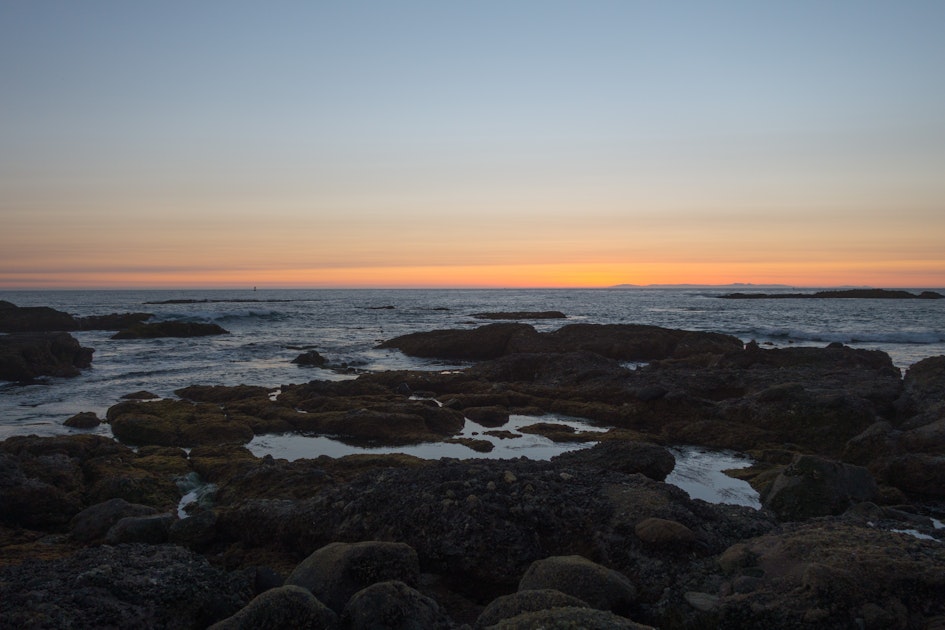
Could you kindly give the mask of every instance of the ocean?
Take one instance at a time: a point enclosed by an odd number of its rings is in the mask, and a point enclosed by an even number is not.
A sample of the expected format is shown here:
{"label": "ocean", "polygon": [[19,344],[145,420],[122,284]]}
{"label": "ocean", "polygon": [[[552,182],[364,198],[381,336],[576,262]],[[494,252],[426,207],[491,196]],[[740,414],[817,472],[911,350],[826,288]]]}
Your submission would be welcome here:
{"label": "ocean", "polygon": [[[48,306],[79,316],[134,312],[153,312],[155,319],[218,323],[229,335],[185,339],[113,340],[109,331],[72,332],[84,346],[96,349],[91,367],[75,378],[50,378],[28,385],[0,382],[0,440],[17,435],[55,435],[88,432],[63,426],[64,421],[78,412],[91,411],[104,418],[106,410],[124,395],[144,389],[160,397],[174,397],[174,390],[191,385],[261,385],[277,391],[283,384],[354,378],[356,373],[397,369],[448,370],[463,368],[463,364],[406,357],[395,350],[377,350],[378,343],[406,333],[448,328],[470,328],[490,323],[472,316],[480,312],[561,310],[568,319],[530,321],[538,330],[548,331],[569,323],[630,323],[725,333],[772,347],[844,343],[854,347],[884,350],[902,371],[923,358],[945,354],[945,300],[823,299],[731,300],[719,299],[728,289],[506,290],[366,290],[0,291],[0,299],[22,306]],[[335,457],[368,450],[402,452],[426,458],[473,457],[547,459],[566,450],[588,447],[593,443],[555,443],[541,436],[523,433],[517,439],[493,440],[495,448],[489,453],[475,452],[460,444],[423,444],[404,447],[367,449],[344,444],[325,435],[258,435],[247,447],[257,456],[268,454],[290,460],[328,455]],[[673,450],[677,466],[667,480],[697,499],[759,507],[758,495],[746,482],[726,476],[722,470],[747,466],[752,462],[742,454],[681,445]],[[565,424],[584,431],[605,429],[571,417],[511,417],[507,430],[540,421]],[[354,374],[293,364],[291,360],[312,348],[334,365],[346,364]],[[467,420],[463,435],[483,439],[486,428]],[[90,431],[111,436],[108,423]]]}
{"label": "ocean", "polygon": [[[377,343],[410,332],[449,328],[469,328],[490,323],[472,318],[476,312],[561,310],[568,319],[530,321],[538,330],[549,331],[568,323],[638,323],[681,329],[719,332],[777,347],[841,342],[854,347],[884,350],[902,370],[925,357],[945,354],[945,300],[825,299],[731,300],[718,298],[730,289],[699,289],[471,290],[366,290],[0,291],[0,298],[21,306],[48,306],[80,316],[149,311],[159,320],[179,320],[217,323],[232,334],[189,339],[112,340],[108,331],[73,332],[83,346],[95,348],[92,366],[76,378],[53,378],[27,385],[0,382],[0,439],[22,434],[53,435],[75,432],[61,423],[76,413],[89,410],[101,416],[125,394],[144,389],[162,397],[172,397],[174,390],[190,385],[263,385],[271,388],[318,379],[333,380],[353,377],[330,370],[297,366],[290,361],[308,348],[316,350],[332,364],[345,364],[357,372],[400,369],[451,370],[463,365],[406,357],[395,350],[376,350]],[[96,430],[108,435],[108,424]],[[170,300],[191,300],[187,303],[165,303]]]}

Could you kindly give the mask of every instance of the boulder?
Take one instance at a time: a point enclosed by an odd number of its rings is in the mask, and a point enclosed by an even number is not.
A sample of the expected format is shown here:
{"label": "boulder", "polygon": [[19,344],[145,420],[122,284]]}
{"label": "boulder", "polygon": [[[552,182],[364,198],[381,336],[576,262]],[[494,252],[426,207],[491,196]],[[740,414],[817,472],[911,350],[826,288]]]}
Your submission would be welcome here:
{"label": "boulder", "polygon": [[762,497],[763,505],[777,514],[779,519],[789,521],[841,513],[854,503],[877,500],[879,492],[875,481],[866,468],[826,459],[812,455],[799,455],[778,476]]}
{"label": "boulder", "polygon": [[126,517],[144,516],[156,514],[158,510],[149,506],[131,503],[121,498],[113,498],[86,508],[74,516],[70,524],[70,532],[73,539],[85,543],[91,543],[103,540],[111,527]]}
{"label": "boulder", "polygon": [[406,544],[374,541],[365,541],[358,543],[332,543],[315,551],[295,568],[286,580],[286,585],[297,585],[308,589],[321,601],[333,610],[340,613],[352,595],[366,587],[379,582],[391,580],[417,585],[419,578],[419,562],[416,551]]}
{"label": "boulder", "polygon": [[307,590],[299,586],[287,585],[267,590],[256,597],[236,614],[210,626],[210,630],[279,630],[283,628],[309,628],[313,630],[325,630],[337,627],[338,619],[337,615],[323,604]]}
{"label": "boulder", "polygon": [[156,514],[144,516],[133,516],[122,518],[109,529],[106,535],[106,542],[111,545],[127,543],[143,543],[155,545],[167,542],[169,527],[176,518],[171,514]]}
{"label": "boulder", "polygon": [[66,426],[73,428],[81,428],[83,429],[94,428],[100,425],[101,421],[94,412],[80,412],[67,419],[63,424]]}
{"label": "boulder", "polygon": [[696,540],[695,533],[688,527],[674,520],[651,517],[639,522],[635,527],[635,533],[640,540],[650,545],[684,550],[694,544]]}
{"label": "boulder", "polygon": [[476,621],[475,626],[481,628],[492,626],[503,620],[517,616],[524,613],[564,607],[589,608],[587,604],[582,600],[553,589],[536,589],[532,590],[524,590],[495,599],[481,612]]}
{"label": "boulder", "polygon": [[557,590],[580,599],[594,608],[621,613],[628,612],[636,600],[637,592],[632,582],[623,574],[595,563],[581,556],[572,555],[568,556],[555,556],[536,561],[529,567],[519,583],[518,590],[550,589]]}
{"label": "boulder", "polygon": [[108,408],[106,417],[116,438],[128,444],[190,447],[198,445],[235,443],[242,444],[251,441],[254,435],[252,428],[242,422],[229,418],[218,405],[206,403],[196,404],[178,400],[160,400],[149,402],[125,401]]}
{"label": "boulder", "polygon": [[527,612],[520,615],[502,620],[489,628],[497,630],[566,630],[570,629],[593,630],[655,630],[653,627],[636,623],[629,619],[606,611],[589,608],[571,607],[562,607],[532,612]]}
{"label": "boulder", "polygon": [[605,440],[590,448],[565,453],[552,458],[555,462],[566,465],[582,465],[629,474],[639,473],[657,481],[663,481],[672,471],[675,466],[675,457],[666,449],[653,443],[622,440]]}
{"label": "boulder", "polygon": [[151,323],[138,323],[121,330],[111,337],[114,339],[146,339],[176,337],[194,337],[227,334],[229,333],[217,324],[209,323],[171,321]]}
{"label": "boulder", "polygon": [[922,453],[897,455],[888,459],[878,466],[877,475],[882,481],[899,489],[908,494],[929,498],[945,498],[945,486],[942,482],[945,477],[945,455],[938,455]]}
{"label": "boulder", "polygon": [[294,360],[293,358],[292,363],[302,366],[317,367],[324,367],[327,363],[327,359],[315,350],[310,350],[299,355]]}
{"label": "boulder", "polygon": [[340,621],[343,627],[353,630],[434,630],[438,629],[447,630],[455,627],[449,617],[443,612],[435,601],[400,581],[392,580],[377,583],[361,590],[352,596],[345,607]]}
{"label": "boulder", "polygon": [[472,317],[478,319],[501,320],[516,320],[529,319],[533,320],[544,319],[564,319],[568,317],[560,311],[516,311],[514,312],[484,312],[473,314]]}
{"label": "boulder", "polygon": [[86,368],[91,365],[93,349],[82,347],[76,339],[66,332],[26,332],[0,335],[0,380],[17,381],[28,381],[41,376],[69,377],[80,375],[80,368]]}
{"label": "boulder", "polygon": [[517,338],[538,335],[531,325],[512,323],[492,324],[469,330],[439,330],[407,334],[381,343],[378,348],[395,348],[410,356],[464,360],[481,360],[499,357],[509,352],[511,342]]}

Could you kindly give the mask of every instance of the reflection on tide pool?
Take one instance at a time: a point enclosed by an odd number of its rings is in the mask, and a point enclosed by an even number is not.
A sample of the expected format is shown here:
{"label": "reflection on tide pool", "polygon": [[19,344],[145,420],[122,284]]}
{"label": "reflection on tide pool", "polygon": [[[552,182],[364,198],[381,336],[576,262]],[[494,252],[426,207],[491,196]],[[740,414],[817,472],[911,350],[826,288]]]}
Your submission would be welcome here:
{"label": "reflection on tide pool", "polygon": [[759,509],[761,506],[758,493],[745,481],[729,477],[723,470],[746,468],[752,464],[751,460],[745,456],[732,451],[715,451],[697,447],[675,447],[669,449],[676,459],[676,466],[665,481],[680,488],[688,493],[691,498],[704,500],[708,502],[741,505]]}
{"label": "reflection on tide pool", "polygon": [[[494,446],[490,452],[477,452],[462,444],[441,442],[401,446],[353,446],[327,436],[308,436],[295,434],[267,435],[256,436],[247,446],[258,458],[268,454],[276,458],[291,460],[303,458],[313,458],[323,455],[334,457],[356,454],[402,453],[426,459],[453,458],[465,459],[470,458],[508,459],[523,457],[536,460],[547,460],[556,455],[569,451],[590,447],[595,442],[555,442],[541,435],[520,432],[521,428],[540,423],[544,423],[570,427],[576,431],[603,432],[607,429],[594,426],[580,419],[556,415],[529,416],[511,415],[508,422],[496,429],[489,428],[467,419],[462,433],[456,438],[470,438],[489,441]],[[486,434],[491,431],[514,433],[513,437],[501,437]]]}
{"label": "reflection on tide pool", "polygon": [[[247,446],[258,458],[267,455],[290,461],[324,455],[336,458],[354,454],[368,454],[401,453],[425,459],[453,458],[462,459],[474,458],[507,459],[522,457],[535,460],[548,460],[564,452],[591,447],[596,442],[555,442],[543,436],[521,432],[522,428],[539,423],[553,424],[571,427],[576,431],[603,432],[608,429],[595,426],[577,418],[554,415],[532,416],[513,415],[498,431],[511,433],[515,436],[502,438],[485,433],[494,430],[467,419],[463,432],[457,437],[487,440],[493,444],[493,449],[488,453],[477,452],[462,444],[441,442],[402,446],[353,446],[328,436],[310,436],[295,434],[273,434],[256,436]],[[751,466],[751,460],[743,455],[729,451],[714,451],[696,447],[677,447],[669,449],[676,459],[675,468],[665,481],[686,491],[691,498],[704,500],[708,502],[741,505],[757,509],[761,507],[758,494],[747,482],[730,477],[721,471]]]}

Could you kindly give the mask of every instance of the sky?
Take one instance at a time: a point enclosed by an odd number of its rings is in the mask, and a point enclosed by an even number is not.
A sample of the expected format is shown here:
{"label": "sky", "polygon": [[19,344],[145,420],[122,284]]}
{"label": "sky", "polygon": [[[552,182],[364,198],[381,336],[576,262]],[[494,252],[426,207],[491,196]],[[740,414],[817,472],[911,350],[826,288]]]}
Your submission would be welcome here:
{"label": "sky", "polygon": [[0,288],[383,287],[556,287],[691,283],[776,283],[801,286],[945,287],[945,1],[801,0],[778,2],[719,0],[240,1],[0,0]]}

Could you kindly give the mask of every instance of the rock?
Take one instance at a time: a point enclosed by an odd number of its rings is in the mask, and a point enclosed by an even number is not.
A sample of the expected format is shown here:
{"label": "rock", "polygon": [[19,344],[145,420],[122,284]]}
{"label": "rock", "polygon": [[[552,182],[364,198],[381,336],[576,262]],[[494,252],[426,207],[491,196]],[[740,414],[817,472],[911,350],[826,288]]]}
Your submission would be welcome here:
{"label": "rock", "polygon": [[597,564],[577,555],[555,556],[536,561],[530,566],[520,581],[518,590],[553,589],[578,598],[597,609],[613,611],[619,614],[629,611],[637,597],[636,588],[625,575]]}
{"label": "rock", "polygon": [[322,367],[327,364],[327,359],[315,350],[311,350],[298,355],[294,360],[293,358],[292,363],[302,366],[309,366]]}
{"label": "rock", "polygon": [[243,422],[230,419],[216,404],[197,404],[176,400],[160,400],[151,402],[124,401],[107,409],[106,417],[116,438],[128,444],[190,447],[198,445],[235,443],[242,444],[251,441],[254,435],[253,429]]}
{"label": "rock", "polygon": [[490,628],[497,630],[620,630],[655,630],[650,626],[642,625],[625,618],[606,611],[587,608],[562,607],[532,612],[527,612],[517,616],[503,620]]}
{"label": "rock", "polygon": [[287,585],[268,590],[255,597],[249,604],[234,615],[211,626],[211,630],[280,630],[284,628],[294,628],[329,629],[337,627],[338,617],[333,611],[320,602],[307,590],[299,586]]}
{"label": "rock", "polygon": [[479,360],[499,357],[507,353],[513,339],[524,336],[532,336],[538,334],[532,326],[526,324],[500,323],[483,326],[470,330],[441,330],[409,334],[381,343],[377,348],[395,348],[410,356],[464,360]]}
{"label": "rock", "polygon": [[878,477],[883,481],[907,493],[924,497],[940,498],[945,497],[945,485],[941,481],[945,476],[945,455],[935,455],[922,453],[894,456],[882,463],[877,472]]}
{"label": "rock", "polygon": [[695,543],[696,537],[693,531],[684,525],[673,520],[651,517],[639,522],[635,528],[635,533],[640,540],[650,545],[684,549]]}
{"label": "rock", "polygon": [[249,399],[257,399],[261,398],[267,400],[271,390],[267,387],[246,385],[230,386],[207,386],[194,385],[175,390],[174,393],[180,397],[194,402],[215,403],[219,404],[232,403]]}
{"label": "rock", "polygon": [[128,543],[142,543],[155,545],[167,542],[169,528],[175,517],[171,514],[156,514],[145,516],[130,516],[121,519],[110,528],[106,535],[106,543],[113,545]]}
{"label": "rock", "polygon": [[442,612],[438,604],[433,600],[400,581],[393,580],[380,582],[367,587],[352,596],[345,607],[341,619],[341,625],[352,630],[434,630],[438,629],[447,630],[455,627],[449,617]]}
{"label": "rock", "polygon": [[477,619],[475,624],[477,628],[482,628],[495,625],[501,621],[524,613],[564,607],[589,608],[584,601],[556,590],[550,589],[536,589],[534,590],[524,590],[508,595],[497,598],[487,605]]}
{"label": "rock", "polygon": [[449,438],[443,441],[449,443],[461,444],[476,452],[483,453],[491,452],[494,448],[494,444],[489,440],[470,438]]}
{"label": "rock", "polygon": [[485,406],[483,407],[469,407],[462,410],[463,415],[467,418],[485,427],[492,428],[500,427],[508,423],[509,419],[509,412],[507,408],[496,406]]}
{"label": "rock", "polygon": [[179,547],[168,545],[122,545],[87,548],[60,560],[35,559],[18,565],[0,566],[0,616],[6,628],[202,628],[234,614],[246,603],[249,584],[240,581],[238,575],[230,575],[210,565],[207,560]]}
{"label": "rock", "polygon": [[230,334],[217,324],[209,323],[170,321],[153,323],[139,323],[121,330],[110,338],[115,339],[145,339],[175,337],[192,337]]}
{"label": "rock", "polygon": [[621,440],[608,440],[599,443],[588,449],[568,452],[554,457],[552,461],[568,465],[584,465],[629,474],[639,473],[658,481],[663,481],[672,471],[675,466],[675,458],[667,449],[652,443]]}
{"label": "rock", "polygon": [[77,317],[76,321],[80,330],[94,330],[117,331],[128,328],[144,322],[153,317],[151,313],[114,313],[106,315]]}
{"label": "rock", "polygon": [[93,543],[103,540],[111,527],[126,517],[131,517],[153,515],[157,513],[156,509],[147,505],[132,504],[122,498],[114,498],[91,506],[76,514],[70,524],[70,532],[73,539],[86,543]]}
{"label": "rock", "polygon": [[82,429],[94,428],[100,425],[101,421],[94,412],[80,412],[67,419],[63,424],[66,426],[73,428],[84,428]]}
{"label": "rock", "polygon": [[340,613],[353,594],[366,587],[379,582],[394,580],[416,585],[419,579],[419,563],[416,551],[406,544],[387,542],[366,541],[358,543],[332,543],[317,550],[296,567],[286,580],[286,585],[297,585],[308,589],[321,601],[333,610]]}
{"label": "rock", "polygon": [[854,503],[865,501],[875,501],[878,496],[878,486],[866,468],[829,460],[814,455],[800,455],[778,476],[762,498],[763,505],[777,514],[780,520],[797,520],[833,514],[840,514]]}
{"label": "rock", "polygon": [[0,332],[9,333],[38,332],[73,331],[78,329],[78,324],[74,318],[67,313],[47,307],[20,307],[5,301],[0,301]]}
{"label": "rock", "polygon": [[122,400],[154,400],[159,399],[162,397],[155,394],[145,390],[141,390],[121,396]]}
{"label": "rock", "polygon": [[80,368],[85,368],[91,365],[93,349],[82,347],[76,339],[66,332],[26,332],[0,335],[0,380],[17,381],[29,381],[41,376],[70,377],[80,375]]}
{"label": "rock", "polygon": [[212,510],[203,510],[187,517],[178,519],[172,522],[168,530],[168,541],[198,551],[210,544],[216,536],[217,514]]}
{"label": "rock", "polygon": [[687,591],[684,595],[686,602],[695,609],[701,612],[711,612],[718,608],[719,602],[719,597],[711,594],[701,592]]}

